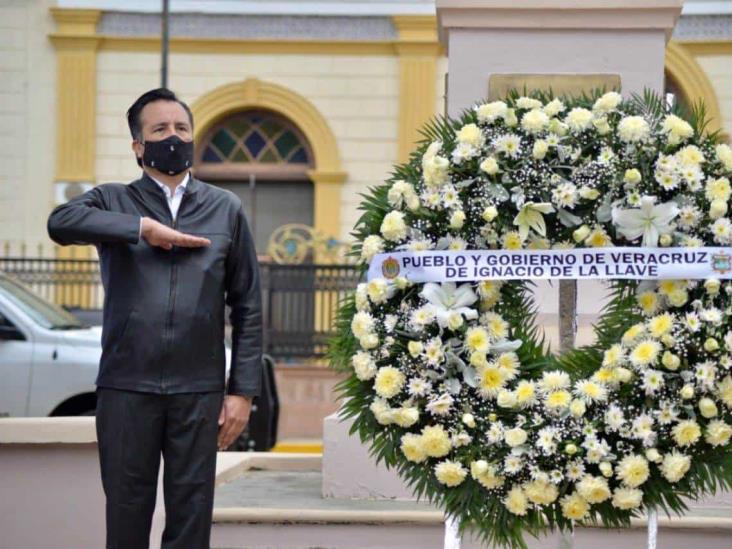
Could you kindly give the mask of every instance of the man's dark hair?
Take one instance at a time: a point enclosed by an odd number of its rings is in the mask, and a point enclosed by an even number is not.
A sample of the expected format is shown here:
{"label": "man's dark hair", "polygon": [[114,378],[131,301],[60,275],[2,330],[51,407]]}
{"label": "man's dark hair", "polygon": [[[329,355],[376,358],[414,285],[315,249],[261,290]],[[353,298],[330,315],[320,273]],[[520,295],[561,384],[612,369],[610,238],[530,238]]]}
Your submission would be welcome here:
{"label": "man's dark hair", "polygon": [[193,118],[191,110],[186,103],[182,101],[170,90],[166,88],[157,88],[149,91],[140,96],[127,111],[127,118],[128,124],[132,138],[142,142],[142,123],[140,117],[141,112],[146,105],[152,102],[161,100],[177,102],[183,107],[188,115],[192,130],[193,126]]}

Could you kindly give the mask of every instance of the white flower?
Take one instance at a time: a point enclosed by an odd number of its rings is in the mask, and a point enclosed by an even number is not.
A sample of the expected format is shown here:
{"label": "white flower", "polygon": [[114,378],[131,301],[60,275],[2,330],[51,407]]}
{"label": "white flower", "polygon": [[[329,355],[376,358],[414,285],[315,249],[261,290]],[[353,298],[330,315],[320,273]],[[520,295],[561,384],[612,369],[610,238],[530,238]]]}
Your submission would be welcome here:
{"label": "white flower", "polygon": [[370,262],[373,257],[374,256],[384,251],[384,242],[382,238],[377,235],[369,235],[363,241],[361,253],[361,257],[365,262]]}
{"label": "white flower", "polygon": [[640,116],[629,116],[623,118],[618,125],[618,135],[622,141],[632,143],[643,141],[649,137],[650,133],[650,127],[646,120]]}
{"label": "white flower", "polygon": [[384,238],[391,241],[397,241],[402,239],[406,236],[407,228],[404,218],[404,214],[398,211],[392,211],[385,216],[380,227],[380,231]]}
{"label": "white flower", "polygon": [[512,158],[518,157],[521,149],[521,141],[519,136],[514,134],[506,134],[494,140],[494,145],[497,151],[506,155]]}
{"label": "white flower", "polygon": [[549,117],[542,110],[534,109],[523,115],[521,122],[521,126],[526,132],[534,134],[543,131],[547,126],[549,122]]}
{"label": "white flower", "polygon": [[684,140],[693,136],[694,131],[691,125],[687,122],[675,115],[671,114],[664,119],[661,130],[668,135],[669,144],[677,144]]}
{"label": "white flower", "polygon": [[543,216],[545,214],[551,213],[555,211],[550,203],[536,203],[529,201],[524,204],[514,219],[513,224],[518,226],[519,230],[519,235],[522,241],[526,239],[530,229],[541,236],[546,236],[546,225]]}
{"label": "white flower", "polygon": [[523,96],[518,98],[516,102],[516,107],[522,109],[539,109],[542,107],[542,103],[538,100]]}
{"label": "white flower", "polygon": [[479,127],[475,124],[470,123],[463,126],[456,134],[456,138],[458,142],[467,144],[473,147],[482,147],[484,143],[484,137]]}
{"label": "white flower", "polygon": [[587,109],[581,108],[573,108],[567,115],[565,121],[572,132],[581,132],[589,127],[593,118],[593,113]]}
{"label": "white flower", "polygon": [[725,144],[720,144],[715,147],[715,152],[718,160],[723,166],[726,170],[732,172],[732,149],[729,145]]}
{"label": "white flower", "polygon": [[449,167],[449,163],[447,159],[437,154],[442,146],[442,142],[436,141],[431,144],[425,152],[422,159],[422,164],[423,176],[425,183],[428,187],[438,187],[445,183],[449,180],[449,176],[448,171]]}
{"label": "white flower", "polygon": [[432,387],[431,382],[423,378],[413,378],[409,381],[407,389],[410,395],[415,396],[425,396],[431,391]]}
{"label": "white flower", "polygon": [[384,302],[391,298],[394,295],[396,288],[385,279],[381,278],[377,278],[367,282],[367,293],[370,300],[375,304],[379,304]]}
{"label": "white flower", "polygon": [[375,324],[375,320],[373,316],[366,312],[357,312],[354,316],[351,323],[351,330],[355,337],[359,339],[370,333],[373,329]]}
{"label": "white flower", "polygon": [[607,113],[616,109],[622,99],[622,97],[619,93],[615,92],[608,92],[596,100],[593,106],[593,111],[597,113]]}
{"label": "white flower", "polygon": [[452,161],[456,164],[461,164],[463,161],[471,159],[479,153],[479,149],[469,144],[470,143],[459,142],[456,146],[452,153]]}
{"label": "white flower", "polygon": [[552,200],[557,207],[573,209],[576,204],[577,196],[577,191],[576,186],[568,182],[560,185],[552,191]]}
{"label": "white flower", "polygon": [[660,235],[671,231],[670,222],[678,215],[679,210],[675,203],[669,202],[654,206],[655,198],[650,196],[644,196],[641,200],[641,205],[639,209],[630,209],[622,210],[618,208],[612,208],[612,220],[620,233],[629,240],[634,240],[643,235],[642,246],[650,247],[657,246]]}
{"label": "white flower", "polygon": [[723,217],[714,221],[710,229],[714,237],[714,241],[723,244],[728,244],[732,242],[732,224],[728,218]]}
{"label": "white flower", "polygon": [[444,393],[440,395],[432,398],[425,407],[427,411],[434,415],[441,416],[447,415],[450,411],[454,400],[452,396],[447,393]]}
{"label": "white flower", "polygon": [[375,376],[377,369],[375,362],[370,354],[359,350],[352,358],[351,360],[354,371],[359,380],[365,380],[371,379]]}
{"label": "white flower", "polygon": [[470,284],[464,284],[457,287],[455,283],[449,282],[440,284],[434,283],[426,283],[420,294],[423,298],[427,300],[436,318],[439,325],[444,328],[448,325],[450,313],[454,311],[464,316],[466,319],[471,320],[478,318],[478,311],[469,307],[477,301],[478,297],[472,289]]}
{"label": "white flower", "polygon": [[508,108],[505,102],[501,101],[494,101],[494,102],[483,104],[475,108],[478,120],[484,123],[489,123],[493,122],[499,118],[502,118],[506,116]]}
{"label": "white flower", "polygon": [[544,106],[543,110],[549,117],[553,117],[562,112],[567,108],[559,98],[555,98]]}

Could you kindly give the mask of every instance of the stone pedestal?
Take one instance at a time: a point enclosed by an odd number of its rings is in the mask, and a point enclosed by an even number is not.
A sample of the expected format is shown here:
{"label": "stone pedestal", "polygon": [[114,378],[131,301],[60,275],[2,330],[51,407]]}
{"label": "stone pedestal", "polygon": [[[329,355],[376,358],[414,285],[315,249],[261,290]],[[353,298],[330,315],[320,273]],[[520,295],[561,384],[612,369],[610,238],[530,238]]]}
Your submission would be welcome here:
{"label": "stone pedestal", "polygon": [[[523,89],[523,84],[551,81],[564,92],[588,91],[601,82],[619,82],[625,95],[648,88],[663,92],[665,45],[681,12],[682,0],[436,0],[440,39],[448,50],[447,114],[454,117],[477,101],[500,93],[513,83],[517,89]],[[323,494],[327,497],[373,497],[400,498],[409,493],[396,475],[372,464],[367,451],[355,437],[348,437],[348,425],[339,423],[337,415],[331,415],[324,421]],[[591,315],[600,312],[604,291],[598,283],[579,284],[578,313]],[[556,287],[539,284],[537,294],[541,313],[557,313]]]}

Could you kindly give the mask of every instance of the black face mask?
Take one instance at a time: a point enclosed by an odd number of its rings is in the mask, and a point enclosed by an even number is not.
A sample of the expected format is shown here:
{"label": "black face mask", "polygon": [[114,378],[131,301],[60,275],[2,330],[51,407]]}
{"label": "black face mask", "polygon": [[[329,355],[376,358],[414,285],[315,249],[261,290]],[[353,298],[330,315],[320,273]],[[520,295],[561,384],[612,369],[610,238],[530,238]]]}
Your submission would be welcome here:
{"label": "black face mask", "polygon": [[192,167],[193,153],[194,146],[192,141],[185,141],[174,135],[160,141],[147,141],[143,143],[145,147],[142,159],[144,165],[157,170],[167,175],[176,175]]}

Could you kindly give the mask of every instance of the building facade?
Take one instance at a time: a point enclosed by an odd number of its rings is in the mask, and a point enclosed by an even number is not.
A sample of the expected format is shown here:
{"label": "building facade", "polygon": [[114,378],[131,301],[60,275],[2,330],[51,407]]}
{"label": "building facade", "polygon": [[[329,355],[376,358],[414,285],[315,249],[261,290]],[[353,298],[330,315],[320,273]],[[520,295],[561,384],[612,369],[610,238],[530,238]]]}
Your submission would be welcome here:
{"label": "building facade", "polygon": [[[417,128],[431,117],[444,111],[444,86],[447,61],[438,40],[433,1],[293,1],[171,0],[169,87],[191,106],[195,117],[196,171],[201,178],[241,195],[255,233],[259,252],[264,254],[273,231],[285,222],[312,226],[327,236],[346,241],[358,215],[359,193],[387,178],[394,163],[405,160],[419,136]],[[131,148],[124,112],[142,92],[160,85],[160,2],[156,0],[1,0],[0,5],[0,156],[0,237],[5,255],[46,255],[56,253],[46,235],[45,219],[53,206],[100,182],[133,180],[140,175]],[[667,89],[688,102],[704,99],[713,122],[711,127],[732,134],[732,1],[687,1],[666,54]]]}

